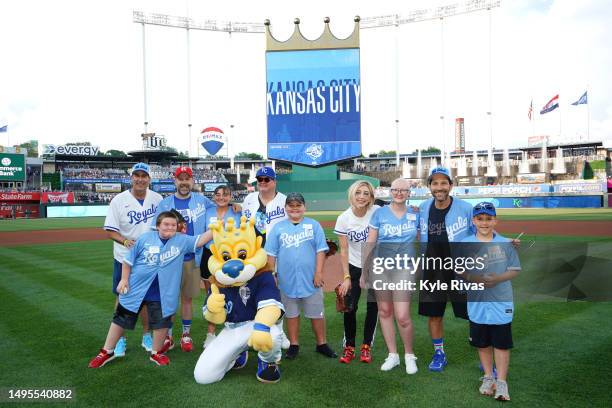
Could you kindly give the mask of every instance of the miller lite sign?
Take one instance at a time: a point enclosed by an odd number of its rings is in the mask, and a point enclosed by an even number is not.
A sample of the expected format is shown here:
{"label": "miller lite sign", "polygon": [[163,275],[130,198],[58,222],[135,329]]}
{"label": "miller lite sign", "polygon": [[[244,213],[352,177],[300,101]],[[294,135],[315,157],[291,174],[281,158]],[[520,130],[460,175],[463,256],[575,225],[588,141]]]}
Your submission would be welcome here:
{"label": "miller lite sign", "polygon": [[216,155],[225,144],[225,137],[224,132],[220,129],[216,127],[207,127],[201,131],[201,144],[203,148],[207,151],[209,155]]}

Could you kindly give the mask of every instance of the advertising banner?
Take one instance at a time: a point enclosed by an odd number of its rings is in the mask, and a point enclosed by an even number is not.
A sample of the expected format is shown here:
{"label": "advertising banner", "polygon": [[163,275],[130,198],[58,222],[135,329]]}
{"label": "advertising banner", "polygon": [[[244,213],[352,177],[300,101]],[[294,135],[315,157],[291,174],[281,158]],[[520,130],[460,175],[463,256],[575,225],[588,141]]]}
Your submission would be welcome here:
{"label": "advertising banner", "polygon": [[546,181],[546,174],[544,173],[527,173],[523,174],[518,174],[517,177],[517,183],[522,184],[538,184],[545,183]]}
{"label": "advertising banner", "polygon": [[121,183],[96,183],[95,186],[95,190],[96,192],[109,193],[119,193],[122,191],[121,188]]}
{"label": "advertising banner", "polygon": [[96,156],[99,151],[99,147],[97,146],[69,145],[71,144],[63,145],[59,145],[45,144],[43,146],[44,150],[43,155],[68,155],[91,156]]}
{"label": "advertising banner", "polygon": [[0,192],[0,202],[33,202],[31,201],[40,202],[41,194],[37,192]]}
{"label": "advertising banner", "polygon": [[553,185],[553,191],[561,193],[575,193],[598,192],[606,192],[607,188],[605,182],[598,182],[596,183],[569,183],[557,184]]}
{"label": "advertising banner", "polygon": [[0,181],[25,181],[25,156],[22,154],[0,153]]}
{"label": "advertising banner", "polygon": [[361,155],[360,110],[360,52],[358,48],[332,49],[289,51],[267,51],[266,58],[267,94],[266,99],[268,146],[268,158],[311,166],[318,166]]}
{"label": "advertising banner", "polygon": [[42,203],[74,203],[75,201],[73,192],[43,192],[41,200]]}

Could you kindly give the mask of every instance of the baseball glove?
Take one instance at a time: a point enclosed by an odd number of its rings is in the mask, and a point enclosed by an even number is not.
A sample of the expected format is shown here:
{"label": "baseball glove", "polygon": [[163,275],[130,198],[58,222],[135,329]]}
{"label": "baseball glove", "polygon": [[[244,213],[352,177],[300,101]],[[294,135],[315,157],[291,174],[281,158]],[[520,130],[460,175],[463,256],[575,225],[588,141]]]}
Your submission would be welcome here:
{"label": "baseball glove", "polygon": [[329,239],[326,239],[326,243],[327,243],[329,249],[327,253],[326,252],[326,257],[329,257],[337,253],[338,248],[337,244],[333,241]]}

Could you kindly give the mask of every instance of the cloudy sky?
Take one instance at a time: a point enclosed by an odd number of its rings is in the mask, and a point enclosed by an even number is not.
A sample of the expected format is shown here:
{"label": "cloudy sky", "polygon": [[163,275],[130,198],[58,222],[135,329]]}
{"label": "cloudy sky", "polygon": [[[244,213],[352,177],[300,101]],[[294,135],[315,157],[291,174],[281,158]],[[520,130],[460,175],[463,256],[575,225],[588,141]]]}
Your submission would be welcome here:
{"label": "cloudy sky", "polygon": [[[612,65],[612,8],[607,0],[502,0],[500,8],[446,19],[403,25],[399,30],[399,88],[400,151],[407,152],[432,145],[453,147],[455,117],[464,117],[467,149],[489,147],[491,130],[495,147],[526,146],[528,135],[549,135],[555,140],[586,140],[589,114],[591,140],[612,140],[612,80],[609,72]],[[142,27],[132,22],[133,10],[192,17],[195,21],[209,20],[260,22],[270,17],[275,37],[286,40],[293,28],[293,17],[301,17],[304,35],[314,39],[321,33],[323,17],[331,16],[333,33],[342,38],[352,31],[353,16],[367,17],[394,13],[407,14],[413,9],[433,6],[432,1],[311,1],[293,5],[287,1],[237,1],[217,2],[142,0],[114,1],[23,0],[0,2],[0,35],[2,39],[0,73],[0,126],[8,124],[9,133],[0,133],[0,146],[38,139],[40,144],[60,144],[86,140],[106,151],[112,148],[128,151],[141,148],[140,134],[144,131]],[[195,153],[200,129],[214,125],[230,133],[232,150],[265,153],[266,130],[265,107],[265,39],[263,34],[234,34],[191,31],[192,117],[191,153]],[[190,149],[187,100],[187,44],[185,30],[146,26],[148,130],[167,136],[168,144],[182,151]],[[362,138],[364,154],[395,148],[394,28],[361,30]],[[558,92],[561,108],[529,122],[526,114],[532,98],[536,112]],[[576,107],[569,105],[589,89],[589,104]],[[486,112],[492,111],[491,127]]]}

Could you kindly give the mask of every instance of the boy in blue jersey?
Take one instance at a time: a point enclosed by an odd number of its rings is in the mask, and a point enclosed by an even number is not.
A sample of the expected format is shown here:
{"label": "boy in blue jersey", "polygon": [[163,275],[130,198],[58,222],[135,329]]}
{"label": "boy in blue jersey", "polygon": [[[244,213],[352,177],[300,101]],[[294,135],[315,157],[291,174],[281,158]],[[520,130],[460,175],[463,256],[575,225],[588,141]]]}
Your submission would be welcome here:
{"label": "boy in blue jersey", "polygon": [[325,253],[329,250],[322,227],[316,220],[304,217],[305,209],[305,198],[299,193],[291,193],[286,197],[285,208],[288,218],[278,223],[268,235],[265,245],[265,249],[268,255],[268,269],[273,270],[278,262],[277,273],[282,302],[285,308],[285,312],[290,346],[285,356],[288,359],[295,359],[299,352],[299,317],[301,308],[306,317],[310,319],[317,344],[316,351],[330,358],[336,358],[337,354],[327,345],[326,338],[325,321],[323,309],[323,266],[325,258]]}
{"label": "boy in blue jersey", "polygon": [[[470,344],[478,349],[479,357],[484,373],[479,391],[484,395],[494,395],[497,400],[506,401],[510,400],[507,382],[507,376],[510,354],[510,350],[513,346],[511,328],[514,308],[511,281],[521,269],[518,257],[510,239],[501,236],[493,231],[497,223],[496,211],[493,203],[483,202],[476,205],[473,210],[473,223],[476,229],[476,233],[463,239],[462,242],[478,243],[478,247],[470,248],[470,252],[486,259],[485,266],[480,272],[471,271],[468,277],[468,281],[477,283],[480,290],[469,291],[467,307],[470,324]],[[493,376],[493,361],[497,368],[497,381]]]}
{"label": "boy in blue jersey", "polygon": [[140,236],[125,258],[122,267],[122,276],[116,289],[119,294],[119,300],[104,346],[99,353],[89,364],[89,368],[100,368],[115,358],[114,349],[125,329],[133,330],[140,310],[146,305],[149,319],[149,326],[153,331],[153,345],[150,360],[161,366],[169,365],[169,360],[163,351],[164,339],[171,324],[171,319],[177,308],[182,272],[183,256],[203,246],[212,236],[211,232],[196,236],[190,236],[176,231],[185,232],[186,228],[179,213],[173,210],[160,213],[156,221],[157,231],[150,231]]}

